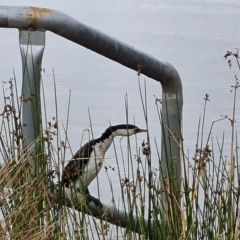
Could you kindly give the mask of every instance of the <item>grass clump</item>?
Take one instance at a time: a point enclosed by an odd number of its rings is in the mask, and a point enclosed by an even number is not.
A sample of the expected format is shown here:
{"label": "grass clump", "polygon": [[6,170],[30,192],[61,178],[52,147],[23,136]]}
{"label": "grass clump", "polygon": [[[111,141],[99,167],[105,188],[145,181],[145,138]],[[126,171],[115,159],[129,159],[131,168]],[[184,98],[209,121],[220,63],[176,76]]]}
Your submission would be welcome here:
{"label": "grass clump", "polygon": [[[178,179],[171,175],[174,164],[173,158],[165,155],[169,158],[167,168],[169,172],[166,175],[161,165],[163,160],[158,146],[158,142],[148,135],[146,139],[140,143],[135,138],[135,146],[127,139],[127,150],[120,145],[121,156],[117,154],[118,143],[114,141],[115,157],[117,164],[117,169],[106,164],[104,168],[109,180],[110,188],[113,188],[109,174],[110,170],[118,174],[121,193],[121,199],[117,202],[112,189],[112,201],[110,205],[104,204],[104,208],[100,211],[96,211],[85,203],[83,196],[64,188],[61,183],[61,172],[64,165],[65,153],[69,145],[67,133],[68,125],[68,117],[62,138],[58,127],[57,99],[56,95],[56,116],[49,121],[45,113],[45,129],[41,130],[42,134],[29,146],[25,145],[22,132],[21,113],[21,102],[26,100],[19,97],[15,87],[15,77],[4,84],[4,107],[1,116],[2,120],[0,128],[0,154],[1,158],[0,179],[0,205],[2,212],[0,219],[0,239],[185,239],[240,239],[239,185],[240,181],[238,151],[238,138],[236,128],[237,91],[239,87],[239,80],[235,75],[235,82],[232,86],[233,100],[232,116],[223,116],[212,123],[209,132],[205,135],[207,107],[210,97],[207,93],[204,98],[203,116],[199,119],[197,139],[193,156],[189,157],[182,146],[182,133],[169,132],[163,139],[170,144],[176,142],[182,155],[182,178]],[[220,139],[214,140],[213,131],[215,125],[227,120],[231,126],[230,155],[225,158],[225,132]],[[146,83],[142,89],[140,82],[140,70],[138,74],[140,96],[146,123],[148,128],[148,109]],[[160,126],[163,130],[162,119],[162,100],[155,96],[155,102]],[[236,59],[239,70],[238,49],[235,53],[229,52],[224,56],[232,68],[232,59]],[[126,96],[126,118],[128,123],[128,104]],[[175,185],[181,185],[182,189],[176,189]]]}

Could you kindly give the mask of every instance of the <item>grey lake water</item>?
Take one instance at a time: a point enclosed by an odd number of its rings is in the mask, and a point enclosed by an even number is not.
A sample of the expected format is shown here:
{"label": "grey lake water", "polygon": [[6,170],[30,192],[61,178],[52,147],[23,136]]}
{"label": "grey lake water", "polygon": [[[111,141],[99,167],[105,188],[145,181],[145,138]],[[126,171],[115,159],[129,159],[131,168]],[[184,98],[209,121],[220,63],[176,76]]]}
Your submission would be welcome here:
{"label": "grey lake water", "polygon": [[[177,69],[182,79],[184,94],[184,110],[183,114],[184,144],[185,150],[189,150],[190,157],[194,153],[199,117],[203,112],[204,96],[207,92],[212,100],[208,103],[206,121],[206,133],[208,132],[212,121],[219,119],[221,115],[232,115],[233,95],[230,91],[234,81],[234,75],[239,72],[234,61],[231,71],[223,57],[227,50],[233,51],[240,46],[239,28],[240,24],[240,0],[234,0],[174,0],[163,1],[153,0],[104,0],[100,1],[86,0],[73,0],[69,1],[59,0],[43,1],[31,0],[12,0],[6,1],[0,0],[0,5],[21,5],[51,8],[64,12],[85,24],[101,31],[155,57],[169,62]],[[52,68],[54,68],[57,87],[59,126],[66,125],[68,98],[71,89],[71,100],[68,136],[73,152],[79,148],[83,130],[89,127],[88,107],[90,111],[94,134],[97,138],[110,124],[117,124],[126,122],[125,103],[126,93],[128,97],[128,113],[130,122],[135,122],[138,127],[146,127],[138,87],[138,79],[135,72],[54,34],[47,31],[46,38],[46,44],[42,66],[45,70],[42,74],[47,106],[47,114],[50,120],[55,115],[55,111]],[[18,43],[18,29],[0,29],[0,81],[6,81],[13,76],[13,68],[20,88],[21,85],[21,61]],[[160,128],[155,103],[154,95],[161,98],[161,85],[154,80],[141,76],[141,84],[146,80],[147,88],[148,114],[150,137],[153,144],[155,139],[160,146]],[[106,203],[110,202],[112,197],[106,174],[104,170],[99,174],[100,194],[102,201]],[[224,130],[226,131],[226,156],[228,153],[230,122],[226,121],[215,125],[213,131],[213,137],[220,137]],[[114,193],[118,196],[120,189],[118,175],[113,172],[108,172],[113,184]],[[116,168],[113,147],[106,154],[107,163]],[[96,183],[94,181],[89,187],[94,196],[97,192]],[[139,147],[142,140],[146,140],[146,136],[142,134],[137,136]],[[240,109],[237,105],[237,125],[239,128],[239,119]],[[153,159],[152,166],[157,168],[158,162]],[[66,159],[71,158],[71,152],[67,150]],[[121,155],[119,144],[117,144],[117,153]],[[0,106],[4,105],[3,100],[0,96]],[[126,145],[123,139],[123,152]],[[153,147],[153,157],[156,151]]]}

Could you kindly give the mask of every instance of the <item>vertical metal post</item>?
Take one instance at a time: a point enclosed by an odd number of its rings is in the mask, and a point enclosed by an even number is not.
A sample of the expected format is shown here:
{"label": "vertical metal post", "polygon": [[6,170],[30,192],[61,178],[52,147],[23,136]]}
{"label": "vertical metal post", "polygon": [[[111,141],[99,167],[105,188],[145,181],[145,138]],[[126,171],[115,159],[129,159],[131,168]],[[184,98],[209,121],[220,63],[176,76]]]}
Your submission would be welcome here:
{"label": "vertical metal post", "polygon": [[[161,186],[165,188],[165,197],[162,198],[162,206],[163,219],[167,222],[167,212],[170,209],[176,213],[176,218],[180,227],[181,223],[181,213],[180,209],[181,203],[181,199],[182,171],[182,115],[183,99],[181,85],[174,89],[174,84],[170,80],[168,83],[162,84],[163,93],[162,94],[162,140],[161,163],[161,168],[162,174],[161,181]],[[174,80],[180,79],[179,75],[175,73]],[[172,197],[168,197],[168,193],[173,193]]]}
{"label": "vertical metal post", "polygon": [[21,101],[22,99],[22,127],[23,135],[26,145],[27,146],[33,142],[41,133],[41,113],[40,92],[41,70],[41,66],[42,60],[45,44],[45,31],[29,31],[19,30],[19,39],[22,62],[23,79]]}

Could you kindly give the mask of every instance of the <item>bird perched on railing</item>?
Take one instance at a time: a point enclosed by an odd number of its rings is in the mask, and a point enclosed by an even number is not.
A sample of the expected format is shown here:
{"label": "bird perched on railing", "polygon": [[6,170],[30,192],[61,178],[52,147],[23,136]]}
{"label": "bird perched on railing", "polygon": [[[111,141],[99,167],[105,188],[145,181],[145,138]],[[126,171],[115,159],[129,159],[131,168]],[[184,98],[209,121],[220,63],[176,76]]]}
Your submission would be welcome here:
{"label": "bird perched on railing", "polygon": [[102,136],[96,139],[90,141],[83,146],[74,154],[72,158],[65,167],[63,171],[62,181],[64,186],[68,188],[72,188],[81,193],[85,191],[87,201],[90,202],[92,201],[96,206],[102,207],[100,200],[90,195],[88,188],[89,184],[94,180],[101,169],[103,164],[105,154],[108,149],[112,143],[114,137],[119,136],[130,136],[139,133],[143,132],[147,132],[147,130],[141,129],[134,125],[130,124],[123,124],[119,125],[112,126],[106,129]]}

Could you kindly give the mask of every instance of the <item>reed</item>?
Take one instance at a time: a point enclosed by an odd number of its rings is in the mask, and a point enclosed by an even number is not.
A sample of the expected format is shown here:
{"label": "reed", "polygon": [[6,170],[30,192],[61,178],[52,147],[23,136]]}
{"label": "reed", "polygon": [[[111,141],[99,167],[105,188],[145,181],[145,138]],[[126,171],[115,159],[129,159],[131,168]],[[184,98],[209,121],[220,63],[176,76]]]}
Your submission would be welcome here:
{"label": "reed", "polygon": [[[40,135],[30,146],[26,146],[22,134],[22,128],[21,117],[21,101],[31,101],[31,99],[24,99],[18,95],[15,76],[3,85],[3,94],[4,106],[1,114],[0,137],[0,154],[1,158],[0,179],[0,205],[2,213],[0,220],[0,233],[1,239],[102,239],[206,239],[240,239],[239,183],[240,185],[238,138],[236,128],[237,91],[239,87],[239,81],[236,75],[232,87],[233,101],[232,116],[224,116],[213,121],[206,137],[206,118],[210,97],[207,93],[204,98],[202,117],[199,118],[198,131],[196,139],[194,156],[190,156],[183,150],[194,146],[179,146],[182,152],[182,180],[172,176],[173,162],[170,156],[168,165],[169,177],[163,176],[162,161],[158,142],[149,135],[144,142],[127,140],[127,148],[123,147],[120,142],[114,141],[113,145],[117,167],[116,169],[106,163],[104,169],[108,177],[112,198],[111,206],[104,204],[104,208],[99,211],[86,204],[83,196],[62,186],[61,177],[66,151],[72,151],[69,143],[68,126],[71,101],[71,92],[69,98],[66,124],[61,128],[58,123],[58,100],[55,77],[53,72],[56,111],[54,118],[48,119],[43,88],[42,101],[43,116],[44,122]],[[153,103],[147,103],[147,87],[146,82],[141,83],[140,74],[138,76],[140,98],[146,125],[148,129],[148,104],[155,104],[160,128],[162,128],[161,99],[156,97]],[[225,157],[225,132],[220,139],[214,140],[213,131],[216,124],[222,124],[226,122],[231,124],[230,154]],[[119,179],[120,199],[115,198],[109,171],[114,171]],[[236,60],[237,66],[240,70],[238,51],[227,52],[225,57],[232,68],[232,59]],[[178,144],[181,137],[173,134],[162,139],[167,142],[172,137]],[[128,114],[128,99],[126,94],[125,100],[126,122],[130,122]],[[174,187],[174,181],[181,182],[182,190],[178,192]],[[87,133],[92,138],[92,124],[89,131],[83,131],[83,135]],[[167,204],[167,209],[161,208],[163,199]],[[180,195],[181,202],[179,203],[176,193]],[[89,109],[89,122],[91,123],[91,113]],[[102,183],[98,183],[98,194]],[[37,174],[33,171],[33,167],[38,169]]]}

